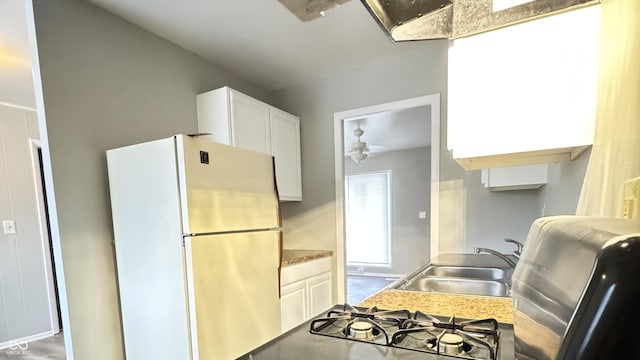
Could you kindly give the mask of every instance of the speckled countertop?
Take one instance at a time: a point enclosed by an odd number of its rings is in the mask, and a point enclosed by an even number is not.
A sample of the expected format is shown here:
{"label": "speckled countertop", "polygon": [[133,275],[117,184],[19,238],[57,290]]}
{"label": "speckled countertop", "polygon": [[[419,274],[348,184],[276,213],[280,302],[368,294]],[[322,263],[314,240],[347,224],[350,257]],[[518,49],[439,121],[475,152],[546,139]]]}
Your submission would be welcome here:
{"label": "speckled countertop", "polygon": [[284,267],[309,261],[323,258],[325,257],[329,257],[333,255],[333,250],[313,250],[291,249],[283,249],[282,267]]}
{"label": "speckled countertop", "polygon": [[479,319],[486,318],[495,318],[498,322],[507,323],[513,323],[513,302],[511,297],[495,297],[466,295],[411,291],[399,290],[384,290],[375,294],[361,302],[358,306],[369,307],[376,306],[381,309],[393,310],[400,309],[406,309],[410,311],[420,311],[430,314],[448,316],[454,315],[461,318]]}

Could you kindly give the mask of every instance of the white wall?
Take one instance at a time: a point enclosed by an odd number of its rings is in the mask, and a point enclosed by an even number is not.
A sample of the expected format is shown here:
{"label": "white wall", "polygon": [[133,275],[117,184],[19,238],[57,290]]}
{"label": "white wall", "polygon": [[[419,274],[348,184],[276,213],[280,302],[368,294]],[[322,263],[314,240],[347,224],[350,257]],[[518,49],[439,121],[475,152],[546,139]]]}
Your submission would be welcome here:
{"label": "white wall", "polygon": [[197,133],[196,94],[222,86],[228,85],[268,102],[269,92],[207,61],[87,2],[72,0],[34,0],[34,11],[43,93],[36,87],[38,101],[44,101],[44,118],[40,119],[42,136],[48,138],[48,146],[45,150],[45,163],[50,159],[51,171],[45,173],[55,196],[51,204],[54,224],[54,239],[60,240],[64,267],[74,359],[115,360],[123,358],[114,258],[105,151],[120,146],[169,136],[178,133]]}
{"label": "white wall", "polygon": [[[430,228],[429,224],[430,212],[430,148],[424,147],[389,152],[373,155],[360,163],[356,163],[349,158],[345,158],[345,175],[351,175],[386,170],[391,170],[391,236],[392,250],[391,254],[392,264],[391,270],[366,269],[366,271],[377,272],[386,272],[394,274],[407,274],[413,271],[430,259]],[[419,219],[418,211],[425,211],[427,215],[426,219]]]}
{"label": "white wall", "polygon": [[40,181],[39,174],[34,174],[31,139],[39,139],[36,115],[34,111],[0,105],[0,220],[14,220],[17,232],[13,235],[5,234],[0,227],[0,343],[53,331],[51,313],[49,307],[48,277],[45,262],[49,239],[43,239],[40,216],[38,198],[42,194],[37,194],[38,189],[36,181]]}

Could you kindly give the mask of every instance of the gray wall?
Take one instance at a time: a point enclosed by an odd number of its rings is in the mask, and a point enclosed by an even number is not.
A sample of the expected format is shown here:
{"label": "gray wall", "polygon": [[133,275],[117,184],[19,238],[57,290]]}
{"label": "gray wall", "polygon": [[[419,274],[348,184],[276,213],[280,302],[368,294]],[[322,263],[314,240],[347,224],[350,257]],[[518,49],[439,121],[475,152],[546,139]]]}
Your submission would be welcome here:
{"label": "gray wall", "polygon": [[[285,89],[274,94],[275,105],[300,116],[301,122],[303,201],[299,203],[288,203],[283,205],[285,233],[285,245],[294,248],[317,248],[336,249],[336,232],[333,115],[337,112],[436,93],[441,93],[440,202],[440,223],[431,225],[438,228],[441,252],[471,252],[474,246],[487,246],[506,251],[512,251],[512,247],[502,242],[505,236],[525,240],[531,222],[541,214],[541,205],[539,191],[491,192],[484,188],[480,180],[480,171],[466,171],[455,162],[446,147],[447,61],[448,41],[442,40],[421,42],[421,48],[411,55],[363,65],[355,70],[339,72],[315,81]],[[544,196],[555,197],[554,190]]]}
{"label": "gray wall", "polygon": [[14,236],[6,234],[0,229],[0,320],[0,344],[7,341],[52,331],[52,324],[47,287],[48,280],[45,260],[50,255],[43,250],[48,247],[48,239],[42,239],[40,211],[37,191],[39,191],[36,181],[40,181],[39,174],[34,174],[34,160],[32,156],[30,139],[39,139],[36,113],[32,111],[0,105],[0,220],[14,220],[17,232]]}
{"label": "gray wall", "polygon": [[503,242],[505,236],[524,241],[532,221],[540,215],[540,206],[538,190],[525,190],[492,192],[485,188],[481,181],[481,170],[466,171],[454,161],[449,151],[441,153],[441,167],[440,198],[441,204],[440,221],[440,252],[472,252],[474,247],[489,247],[506,252],[513,252],[513,246]]}
{"label": "gray wall", "polygon": [[358,69],[342,71],[312,82],[293,87],[274,93],[275,105],[301,117],[301,136],[303,201],[298,203],[287,203],[282,206],[285,231],[284,238],[285,246],[295,248],[313,248],[336,249],[335,185],[334,162],[334,113],[341,111],[441,92],[443,104],[446,104],[446,81],[447,41],[425,41],[420,48],[410,55],[362,65]]}
{"label": "gray wall", "polygon": [[549,164],[548,173],[548,183],[540,189],[541,212],[544,216],[559,215],[569,215],[576,214],[576,210],[587,168],[591,154],[591,148],[577,159],[569,162],[553,163]]}
{"label": "gray wall", "polygon": [[47,174],[55,190],[55,201],[52,205],[60,230],[52,235],[61,242],[75,359],[115,360],[123,358],[116,282],[105,151],[115,147],[169,136],[178,133],[193,133],[197,131],[196,108],[196,94],[225,85],[230,86],[265,101],[269,101],[269,92],[209,62],[87,2],[71,0],[37,0],[33,3],[43,91],[44,109],[46,126],[41,129],[43,136],[48,137],[51,173]]}
{"label": "gray wall", "polygon": [[[394,274],[408,274],[424,264],[425,260],[430,258],[429,234],[430,194],[430,147],[418,148],[388,152],[371,156],[361,163],[356,163],[349,158],[345,158],[345,175],[351,175],[386,170],[391,170],[391,221],[392,267],[390,271],[381,271],[374,268],[365,270],[378,273],[387,272]],[[418,215],[419,211],[424,211],[428,214],[426,219],[419,219]]]}

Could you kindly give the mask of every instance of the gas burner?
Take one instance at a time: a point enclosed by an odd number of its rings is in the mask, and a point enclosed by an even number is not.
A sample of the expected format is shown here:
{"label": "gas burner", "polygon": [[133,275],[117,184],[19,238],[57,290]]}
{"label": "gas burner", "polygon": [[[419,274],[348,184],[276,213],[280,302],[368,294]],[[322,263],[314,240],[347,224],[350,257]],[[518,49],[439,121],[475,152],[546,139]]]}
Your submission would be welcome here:
{"label": "gas burner", "polygon": [[412,319],[404,321],[401,329],[395,332],[392,337],[393,346],[406,349],[448,355],[468,359],[496,359],[499,335],[497,321],[493,319],[462,321],[456,321],[455,317],[451,317],[448,322],[443,322],[432,316],[417,311]]}
{"label": "gas burner", "polygon": [[441,320],[433,316],[420,312],[411,313],[407,310],[391,311],[383,311],[376,308],[356,308],[346,304],[340,308],[329,311],[325,317],[316,319],[311,322],[310,332],[314,334],[335,337],[416,351],[474,360],[481,359],[490,359],[495,360],[497,356],[499,334],[497,321],[493,319],[458,321],[453,316],[448,320]]}
{"label": "gas burner", "polygon": [[368,322],[364,321],[354,321],[348,328],[349,332],[349,336],[355,339],[370,340],[374,338],[374,328],[372,324]]}
{"label": "gas burner", "polygon": [[440,353],[455,355],[461,354],[471,349],[471,346],[464,342],[462,336],[456,334],[450,333],[443,333],[442,335],[430,344],[434,350]]}

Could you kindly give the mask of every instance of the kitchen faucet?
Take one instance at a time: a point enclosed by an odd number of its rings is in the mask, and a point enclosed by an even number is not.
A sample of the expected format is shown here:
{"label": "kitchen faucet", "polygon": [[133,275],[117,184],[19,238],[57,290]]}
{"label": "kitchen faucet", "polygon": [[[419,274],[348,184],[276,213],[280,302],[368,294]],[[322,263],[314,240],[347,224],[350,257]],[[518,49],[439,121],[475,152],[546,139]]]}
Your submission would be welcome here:
{"label": "kitchen faucet", "polygon": [[523,248],[523,244],[520,242],[516,240],[509,238],[505,238],[504,241],[507,242],[515,244],[517,246],[517,250],[514,251],[513,254],[514,255],[519,259]]}
{"label": "kitchen faucet", "polygon": [[477,247],[473,249],[476,254],[484,253],[482,252],[494,255],[502,259],[503,260],[513,268],[515,268],[517,263],[505,255],[497,251],[487,248],[485,248]]}

